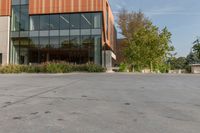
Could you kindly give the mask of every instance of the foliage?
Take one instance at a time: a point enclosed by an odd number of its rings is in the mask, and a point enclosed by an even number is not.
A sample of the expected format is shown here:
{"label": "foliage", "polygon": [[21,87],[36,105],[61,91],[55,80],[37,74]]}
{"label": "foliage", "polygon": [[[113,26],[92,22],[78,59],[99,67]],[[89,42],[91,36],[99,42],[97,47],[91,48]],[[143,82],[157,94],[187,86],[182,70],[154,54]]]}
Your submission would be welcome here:
{"label": "foliage", "polygon": [[49,62],[38,65],[29,65],[31,66],[25,65],[13,65],[1,66],[0,69],[0,73],[61,73],[78,72],[105,72],[106,70],[106,69],[99,65],[98,65],[91,63],[90,63],[79,65],[70,64],[65,62]]}
{"label": "foliage", "polygon": [[127,72],[128,67],[126,63],[121,63],[119,67],[119,72]]}
{"label": "foliage", "polygon": [[198,58],[197,54],[193,52],[190,52],[186,58],[188,66],[190,64],[196,64],[200,63],[200,58]]}
{"label": "foliage", "polygon": [[186,69],[187,65],[187,59],[184,57],[178,57],[180,58],[172,57],[174,58],[170,58],[168,61],[169,65],[170,63],[170,68],[171,70],[180,69]]}
{"label": "foliage", "polygon": [[200,38],[198,38],[193,42],[194,46],[191,48],[193,49],[193,53],[197,56],[198,59],[200,59]]}
{"label": "foliage", "polygon": [[119,18],[118,23],[123,35],[126,37],[126,42],[128,46],[125,50],[124,53],[126,59],[126,63],[130,66],[127,67],[134,69],[133,68],[138,71],[140,71],[145,68],[150,68],[152,72],[153,71],[157,71],[161,69],[163,69],[163,65],[166,65],[167,57],[168,56],[170,52],[174,50],[174,47],[170,46],[171,40],[171,34],[166,27],[160,31],[158,27],[157,27],[153,25],[151,21],[147,18],[145,16],[142,12],[135,12],[129,13],[125,10],[124,10],[120,13],[119,14]]}

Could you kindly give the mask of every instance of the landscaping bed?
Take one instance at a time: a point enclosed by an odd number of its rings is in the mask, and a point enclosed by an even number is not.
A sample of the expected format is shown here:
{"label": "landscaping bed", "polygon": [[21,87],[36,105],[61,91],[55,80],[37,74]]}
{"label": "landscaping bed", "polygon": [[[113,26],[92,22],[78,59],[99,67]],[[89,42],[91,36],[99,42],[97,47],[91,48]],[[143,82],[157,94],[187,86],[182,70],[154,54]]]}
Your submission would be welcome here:
{"label": "landscaping bed", "polygon": [[62,73],[79,72],[105,72],[106,70],[106,69],[99,65],[93,64],[94,63],[81,64],[83,65],[72,64],[64,62],[48,62],[46,63],[45,63],[37,65],[11,65],[1,66],[0,69],[0,73]]}

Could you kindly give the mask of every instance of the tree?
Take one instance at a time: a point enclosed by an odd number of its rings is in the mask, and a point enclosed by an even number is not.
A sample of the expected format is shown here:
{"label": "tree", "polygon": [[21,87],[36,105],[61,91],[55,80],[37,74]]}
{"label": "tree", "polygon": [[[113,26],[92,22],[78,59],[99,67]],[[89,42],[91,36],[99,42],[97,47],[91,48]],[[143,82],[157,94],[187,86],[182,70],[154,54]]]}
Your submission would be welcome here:
{"label": "tree", "polygon": [[188,65],[195,64],[199,63],[200,61],[200,60],[197,55],[196,53],[192,52],[191,51],[187,57],[186,56],[187,63]]}
{"label": "tree", "polygon": [[177,57],[173,57],[169,59],[170,67],[171,70],[180,69],[186,69],[187,67],[187,59],[185,57],[181,57],[175,58]]}
{"label": "tree", "polygon": [[198,38],[193,42],[194,46],[192,48],[194,53],[195,53],[199,60],[200,58],[200,38]]}
{"label": "tree", "polygon": [[126,42],[128,46],[124,53],[125,53],[126,61],[129,65],[130,66],[134,66],[135,69],[139,71],[145,68],[149,68],[152,70],[158,70],[161,66],[163,69],[163,65],[166,64],[167,55],[170,53],[168,52],[174,49],[174,48],[169,45],[171,43],[170,38],[171,40],[171,33],[167,30],[169,29],[165,28],[160,31],[158,27],[154,26],[150,20],[144,16],[144,15],[141,11],[134,13],[128,13],[127,11],[123,10],[120,14],[118,23],[121,29],[122,33],[126,38]]}

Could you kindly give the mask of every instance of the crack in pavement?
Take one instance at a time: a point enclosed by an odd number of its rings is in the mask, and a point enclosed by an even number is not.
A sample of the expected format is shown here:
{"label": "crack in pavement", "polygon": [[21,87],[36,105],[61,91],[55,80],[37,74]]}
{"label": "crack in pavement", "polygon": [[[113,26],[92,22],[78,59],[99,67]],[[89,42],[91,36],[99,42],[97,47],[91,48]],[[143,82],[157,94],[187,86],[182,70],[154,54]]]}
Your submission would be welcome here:
{"label": "crack in pavement", "polygon": [[45,94],[52,91],[60,89],[67,86],[71,85],[76,82],[79,82],[80,80],[81,79],[72,81],[69,83],[62,86],[56,87],[42,92],[35,94],[31,96],[26,97],[24,98],[11,103],[3,106],[0,108],[6,108],[10,106],[14,105],[18,103],[20,103],[33,98],[36,97],[41,96],[39,95]]}

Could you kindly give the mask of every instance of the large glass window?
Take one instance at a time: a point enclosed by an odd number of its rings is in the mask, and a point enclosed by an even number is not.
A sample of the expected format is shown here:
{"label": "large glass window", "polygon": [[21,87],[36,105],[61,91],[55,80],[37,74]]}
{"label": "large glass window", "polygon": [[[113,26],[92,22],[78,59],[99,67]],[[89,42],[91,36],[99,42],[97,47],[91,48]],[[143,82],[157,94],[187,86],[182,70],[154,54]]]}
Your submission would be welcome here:
{"label": "large glass window", "polygon": [[91,37],[89,36],[82,36],[82,40],[81,41],[83,49],[84,48],[90,48],[91,44]]}
{"label": "large glass window", "polygon": [[50,26],[49,28],[49,15],[41,15],[40,18],[40,30],[49,30]]}
{"label": "large glass window", "polygon": [[50,15],[50,30],[59,30],[59,15]]}
{"label": "large glass window", "polygon": [[20,0],[12,0],[12,5],[20,5]]}
{"label": "large glass window", "polygon": [[50,48],[59,48],[60,47],[59,44],[59,37],[50,37]]}
{"label": "large glass window", "polygon": [[29,46],[29,38],[20,38],[20,46]]}
{"label": "large glass window", "polygon": [[39,38],[37,37],[31,37],[30,40],[30,46],[33,47],[38,47],[39,43]]}
{"label": "large glass window", "polygon": [[92,20],[91,22],[92,18],[91,20],[91,14],[89,13],[83,13],[85,14],[81,14],[81,29],[88,29],[92,28]]}
{"label": "large glass window", "polygon": [[101,46],[102,48],[101,43],[101,36],[92,36],[92,41],[94,49],[93,53],[91,54],[94,56],[94,60],[93,58],[95,64],[101,64]]}
{"label": "large glass window", "polygon": [[69,29],[70,25],[69,16],[68,14],[60,14],[60,28],[61,30],[68,29]]}
{"label": "large glass window", "polygon": [[98,29],[96,28],[101,28],[101,22],[102,24],[101,20],[102,21],[101,17],[101,13],[93,13],[92,16],[93,28]]}
{"label": "large glass window", "polygon": [[70,28],[73,29],[79,29],[80,27],[80,14],[71,14],[70,17]]}
{"label": "large glass window", "polygon": [[20,31],[28,31],[29,29],[29,21],[28,6],[27,5],[23,5],[22,7],[21,5],[21,10],[20,15],[21,13],[20,26]]}
{"label": "large glass window", "polygon": [[28,4],[29,2],[29,0],[21,0],[21,4]]}
{"label": "large glass window", "polygon": [[[23,5],[17,6],[16,5],[12,7],[11,30],[16,32],[11,32],[11,34],[15,39],[12,38],[10,52],[11,50],[11,63],[25,63],[23,64],[31,63],[38,63],[53,60],[60,60],[77,63],[85,63],[89,61],[94,62],[97,64],[101,64],[101,35],[102,17],[101,13],[88,13],[66,14],[62,14],[40,15],[28,15],[28,9],[27,5]],[[14,37],[14,33],[16,34]]]}
{"label": "large glass window", "polygon": [[42,48],[48,48],[49,46],[49,37],[40,37],[40,45],[38,45]]}
{"label": "large glass window", "polygon": [[60,44],[61,48],[71,48],[72,47],[69,42],[70,40],[69,41],[69,36],[64,36],[60,37]]}
{"label": "large glass window", "polygon": [[20,25],[20,6],[12,6],[12,20],[11,27],[11,31],[19,31],[20,27],[19,29]]}
{"label": "large glass window", "polygon": [[80,37],[78,36],[70,36],[70,43],[69,41],[70,45],[71,46],[74,48],[78,48],[80,45]]}
{"label": "large glass window", "polygon": [[34,30],[37,31],[41,28],[39,27],[40,25],[40,16],[39,15],[37,16],[30,16],[30,30]]}

